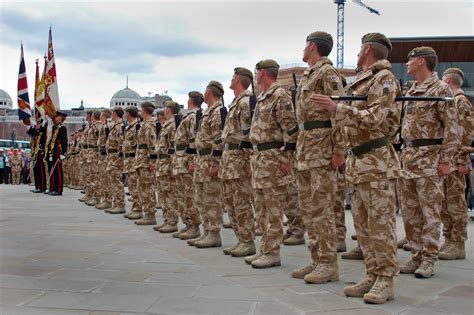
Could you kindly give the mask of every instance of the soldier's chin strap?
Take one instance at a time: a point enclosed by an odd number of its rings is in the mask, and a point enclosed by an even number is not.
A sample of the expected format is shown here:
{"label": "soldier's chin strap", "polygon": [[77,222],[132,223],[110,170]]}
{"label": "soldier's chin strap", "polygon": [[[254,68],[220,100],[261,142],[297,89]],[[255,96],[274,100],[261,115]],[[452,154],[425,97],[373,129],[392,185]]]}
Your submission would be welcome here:
{"label": "soldier's chin strap", "polygon": [[[395,101],[429,101],[433,101],[450,102],[454,101],[454,97],[449,97],[429,96],[399,96],[395,98]],[[344,96],[333,96],[329,97],[333,100],[342,101],[367,101],[368,97],[369,96],[356,96],[346,95]]]}

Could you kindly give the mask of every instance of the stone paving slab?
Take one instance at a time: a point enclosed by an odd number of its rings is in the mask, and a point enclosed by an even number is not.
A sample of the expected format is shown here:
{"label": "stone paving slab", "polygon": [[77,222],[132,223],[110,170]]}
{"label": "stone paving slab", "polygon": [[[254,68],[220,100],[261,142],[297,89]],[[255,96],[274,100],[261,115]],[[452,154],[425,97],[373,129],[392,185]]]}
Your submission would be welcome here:
{"label": "stone paving slab", "polygon": [[[340,281],[321,285],[307,285],[302,281],[288,276],[292,269],[302,266],[310,260],[307,245],[282,246],[282,267],[263,270],[252,269],[241,259],[222,255],[222,248],[197,249],[180,240],[155,232],[148,226],[137,226],[120,215],[110,215],[76,201],[82,195],[77,191],[66,189],[64,195],[58,198],[31,194],[28,186],[0,185],[0,315],[60,315],[191,314],[334,314],[417,314],[474,314],[474,242],[469,241],[467,247],[467,260],[437,261],[434,278],[419,280],[410,275],[399,275],[396,279],[396,299],[381,306],[365,304],[360,298],[346,298],[342,292],[344,286],[359,280],[364,274],[364,264],[360,261],[339,260]],[[346,210],[347,246],[349,250],[357,244],[348,238],[353,232],[351,213]],[[223,246],[228,246],[236,242],[232,230],[226,229],[222,233]],[[409,259],[410,253],[399,250],[398,255],[401,264]],[[402,218],[397,216],[397,235],[403,237]],[[474,229],[474,223],[468,222],[468,232],[471,237]],[[158,213],[158,221],[162,222],[162,215]]]}

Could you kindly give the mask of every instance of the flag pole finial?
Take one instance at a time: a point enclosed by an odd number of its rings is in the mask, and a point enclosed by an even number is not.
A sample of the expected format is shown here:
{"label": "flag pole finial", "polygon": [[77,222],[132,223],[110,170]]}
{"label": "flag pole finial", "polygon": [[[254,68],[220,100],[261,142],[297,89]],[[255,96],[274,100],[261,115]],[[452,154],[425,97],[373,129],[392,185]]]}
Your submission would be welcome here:
{"label": "flag pole finial", "polygon": [[128,74],[126,77],[126,88],[128,88]]}

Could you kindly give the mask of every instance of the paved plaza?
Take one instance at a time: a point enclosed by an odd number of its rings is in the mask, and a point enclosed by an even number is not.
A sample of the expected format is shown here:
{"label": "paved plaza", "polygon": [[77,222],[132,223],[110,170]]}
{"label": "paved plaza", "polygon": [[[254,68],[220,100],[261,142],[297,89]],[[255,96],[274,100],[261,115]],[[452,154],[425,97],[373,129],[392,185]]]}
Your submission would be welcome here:
{"label": "paved plaza", "polygon": [[[323,285],[307,285],[302,281],[289,277],[291,270],[308,262],[309,256],[306,245],[282,247],[282,267],[261,270],[253,269],[244,263],[243,258],[233,258],[223,255],[222,248],[198,249],[188,246],[185,242],[154,231],[150,226],[138,226],[118,215],[110,215],[78,202],[80,192],[66,189],[61,198],[29,193],[30,186],[0,185],[0,315],[40,315],[191,314],[382,314],[474,314],[474,256],[472,239],[467,243],[467,260],[439,261],[436,265],[435,276],[429,279],[417,279],[410,275],[399,275],[396,279],[396,299],[382,306],[366,305],[360,298],[346,298],[342,292],[345,285],[357,281],[363,276],[364,268],[362,261],[339,260],[340,281]],[[346,211],[346,221],[348,228],[348,249],[353,248],[356,242],[349,240],[353,230],[351,212]],[[223,233],[223,246],[229,246],[235,239],[231,230],[225,229]],[[398,250],[401,263],[409,260],[409,253]],[[397,235],[403,236],[402,220],[397,217]],[[469,222],[469,235],[473,238],[474,222]]]}

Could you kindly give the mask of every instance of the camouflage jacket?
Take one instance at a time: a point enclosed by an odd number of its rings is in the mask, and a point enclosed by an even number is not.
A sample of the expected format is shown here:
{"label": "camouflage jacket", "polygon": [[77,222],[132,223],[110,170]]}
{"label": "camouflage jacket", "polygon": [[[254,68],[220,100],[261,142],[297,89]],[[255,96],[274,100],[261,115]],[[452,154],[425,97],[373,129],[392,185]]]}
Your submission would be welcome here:
{"label": "camouflage jacket", "polygon": [[461,145],[462,147],[459,152],[457,160],[457,164],[461,164],[466,166],[470,169],[472,168],[469,153],[466,153],[467,148],[470,148],[472,140],[474,140],[474,117],[472,113],[472,105],[464,94],[464,92],[461,88],[454,92],[454,102],[456,107],[458,111],[459,119],[460,132],[462,135]]}
{"label": "camouflage jacket", "polygon": [[136,154],[135,169],[144,168],[148,168],[156,162],[150,159],[149,155],[155,153],[156,134],[155,119],[151,117],[149,120],[145,120],[141,122],[141,126],[138,131],[137,138],[137,147]]}
{"label": "camouflage jacket", "polygon": [[[349,146],[353,148],[379,138],[386,137],[390,140],[396,133],[400,125],[401,108],[400,104],[394,102],[395,98],[401,91],[397,80],[391,71],[391,64],[386,60],[379,60],[361,73],[349,89],[349,93],[355,96],[360,95],[368,97],[367,101],[355,101],[349,104],[337,103],[336,118],[337,124],[343,128],[345,138]],[[371,182],[397,178],[402,174],[398,156],[392,145],[388,144],[382,147],[373,149],[368,153],[357,156],[349,153],[346,162],[345,174],[348,182],[353,183]]]}
{"label": "camouflage jacket", "polygon": [[[296,125],[296,119],[289,93],[282,88],[279,83],[274,82],[269,88],[258,96],[255,112],[251,124],[249,138],[254,146],[260,144],[273,142],[285,144],[288,143],[296,143],[296,134],[290,135],[292,130]],[[293,153],[290,151],[282,151],[283,147],[260,151],[254,151],[251,157],[252,181],[254,187],[259,189],[275,187],[288,184],[292,179],[292,174],[283,174],[280,168],[283,163],[291,162]]]}
{"label": "camouflage jacket", "polygon": [[119,153],[122,152],[123,139],[122,122],[118,122],[113,124],[113,125],[110,129],[108,138],[106,143],[106,147],[107,151],[111,150],[115,150]]}
{"label": "camouflage jacket", "polygon": [[111,125],[110,122],[107,121],[103,123],[100,123],[99,128],[99,133],[97,142],[98,152],[99,156],[105,156],[104,153],[106,153],[106,149],[107,135],[106,128],[108,128],[110,132]]}
{"label": "camouflage jacket", "polygon": [[[216,150],[217,151],[222,150],[221,135],[220,123],[221,121],[220,109],[223,105],[221,101],[217,101],[217,102],[209,106],[203,113],[200,125],[196,136],[195,145],[197,150],[209,149],[212,151]],[[218,166],[219,162],[219,157],[213,156],[212,154],[202,155],[198,154],[195,158],[195,162],[194,181],[199,182],[207,182],[212,180],[212,178],[209,174],[209,170],[211,166]]]}
{"label": "camouflage jacket", "polygon": [[169,150],[174,150],[174,140],[176,128],[175,120],[174,117],[167,120],[162,127],[159,136],[157,140],[157,148],[156,152],[158,153],[156,176],[168,176],[172,175],[172,152]]}
{"label": "camouflage jacket", "polygon": [[240,141],[248,141],[248,135],[244,136],[242,132],[243,129],[250,124],[249,109],[249,96],[253,94],[249,90],[245,90],[233,100],[229,107],[229,111],[225,123],[222,134],[222,141],[224,144],[224,148],[222,158],[220,161],[219,170],[219,178],[226,180],[227,179],[237,179],[247,175],[246,170],[250,168],[250,150],[234,149],[229,149],[229,145],[240,145]]}
{"label": "camouflage jacket", "polygon": [[124,155],[124,173],[134,172],[135,168],[135,157],[127,156],[130,154],[135,154],[137,146],[137,133],[138,135],[137,126],[137,119],[126,127],[124,137],[122,148],[122,151]]}
{"label": "camouflage jacket", "polygon": [[[432,145],[420,147],[405,147],[402,151],[401,157],[405,178],[413,178],[435,176],[438,174],[438,164],[442,163],[450,165],[450,169],[454,170],[456,165],[453,161],[460,147],[460,129],[457,109],[452,102],[422,101],[420,102],[407,102],[404,106],[404,115],[402,125],[402,137],[405,142],[417,139],[442,139],[442,145]],[[437,73],[433,73],[430,77],[420,84],[414,83],[412,87],[408,90],[406,94],[412,96],[441,96],[443,97],[452,96],[452,92],[447,84],[439,79]]]}
{"label": "camouflage jacket", "polygon": [[[297,141],[296,160],[296,166],[298,170],[305,170],[317,167],[321,167],[330,165],[333,153],[344,154],[344,142],[342,137],[340,128],[336,128],[335,115],[327,111],[314,106],[310,98],[313,93],[331,96],[339,96],[344,93],[341,75],[332,65],[332,63],[327,57],[323,57],[312,66],[305,71],[301,80],[298,86],[296,101],[296,116],[299,128]],[[327,128],[318,128],[310,130],[302,130],[303,123],[313,121],[330,121],[332,126]]]}
{"label": "camouflage jacket", "polygon": [[[194,155],[185,152],[185,150],[181,147],[187,147],[195,149],[195,143],[194,145],[195,137],[196,109],[189,111],[183,118],[175,133],[175,137],[174,141],[176,150],[173,163],[174,163],[173,174],[184,174],[189,173],[189,164],[193,162]],[[181,149],[177,150],[179,146]]]}

